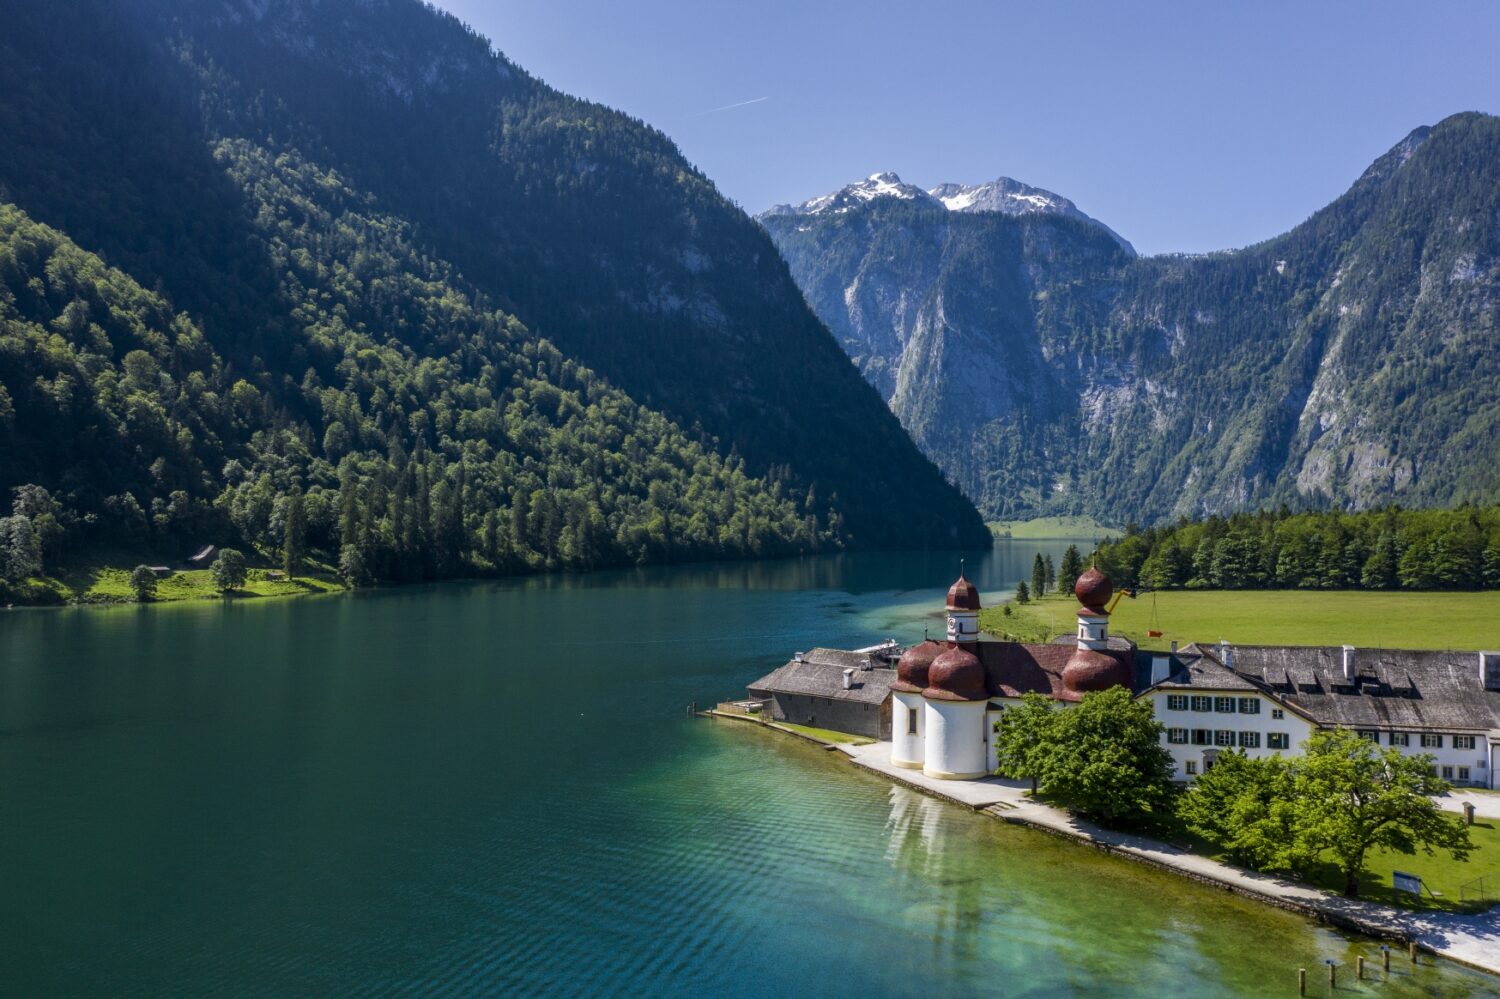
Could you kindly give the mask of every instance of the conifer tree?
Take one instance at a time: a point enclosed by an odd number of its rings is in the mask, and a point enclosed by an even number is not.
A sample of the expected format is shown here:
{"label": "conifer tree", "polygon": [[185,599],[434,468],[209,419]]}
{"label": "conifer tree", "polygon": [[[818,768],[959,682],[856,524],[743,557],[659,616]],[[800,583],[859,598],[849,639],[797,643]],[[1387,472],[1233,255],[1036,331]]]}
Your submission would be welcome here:
{"label": "conifer tree", "polygon": [[294,578],[300,573],[305,555],[305,541],[307,522],[304,499],[301,489],[294,486],[287,498],[287,508],[285,514],[283,549],[283,564],[285,573],[289,579]]}
{"label": "conifer tree", "polygon": [[1058,576],[1058,587],[1064,591],[1071,591],[1074,587],[1078,578],[1082,573],[1084,569],[1083,561],[1076,545],[1070,544],[1063,555]]}

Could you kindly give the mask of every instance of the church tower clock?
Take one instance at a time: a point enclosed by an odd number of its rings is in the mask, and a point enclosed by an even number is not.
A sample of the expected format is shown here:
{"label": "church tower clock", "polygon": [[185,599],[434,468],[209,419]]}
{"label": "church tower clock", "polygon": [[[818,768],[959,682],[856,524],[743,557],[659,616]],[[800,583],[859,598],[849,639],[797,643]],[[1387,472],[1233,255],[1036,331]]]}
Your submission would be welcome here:
{"label": "church tower clock", "polygon": [[960,578],[949,588],[946,606],[947,638],[950,642],[966,644],[976,643],[978,639],[978,613],[980,609],[979,591],[965,576],[961,563]]}

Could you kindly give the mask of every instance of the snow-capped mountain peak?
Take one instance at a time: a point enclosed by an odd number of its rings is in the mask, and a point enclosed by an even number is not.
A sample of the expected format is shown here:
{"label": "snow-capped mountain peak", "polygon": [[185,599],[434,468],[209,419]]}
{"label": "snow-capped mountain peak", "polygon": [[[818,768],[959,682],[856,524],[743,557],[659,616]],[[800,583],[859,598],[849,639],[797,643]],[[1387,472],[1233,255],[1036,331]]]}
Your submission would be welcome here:
{"label": "snow-capped mountain peak", "polygon": [[1134,255],[1134,247],[1107,226],[1082,212],[1068,199],[1049,191],[1031,186],[1007,177],[1000,177],[993,181],[979,185],[941,184],[927,192],[951,211],[964,212],[993,212],[1016,216],[1032,214],[1058,214],[1089,222],[1104,229],[1126,250]]}
{"label": "snow-capped mountain peak", "polygon": [[1037,214],[1063,215],[1093,224],[1107,232],[1130,254],[1135,252],[1130,244],[1107,226],[1082,212],[1068,199],[1049,191],[1031,186],[1007,177],[976,185],[945,183],[927,190],[905,183],[895,172],[880,172],[835,191],[795,205],[784,204],[773,207],[761,216],[817,216],[842,214],[879,199],[887,198],[926,204],[962,213],[996,213],[1014,216]]}
{"label": "snow-capped mountain peak", "polygon": [[1078,211],[1071,201],[1051,192],[1030,186],[1006,177],[1002,177],[992,182],[976,185],[942,184],[930,190],[930,194],[953,211],[995,211],[1007,214],[1026,214],[1034,212],[1049,212],[1066,213]]}
{"label": "snow-capped mountain peak", "polygon": [[840,214],[879,198],[933,202],[933,197],[919,187],[903,182],[895,172],[880,172],[844,187],[837,191],[814,198],[797,205],[777,205],[764,214],[771,215],[807,215]]}

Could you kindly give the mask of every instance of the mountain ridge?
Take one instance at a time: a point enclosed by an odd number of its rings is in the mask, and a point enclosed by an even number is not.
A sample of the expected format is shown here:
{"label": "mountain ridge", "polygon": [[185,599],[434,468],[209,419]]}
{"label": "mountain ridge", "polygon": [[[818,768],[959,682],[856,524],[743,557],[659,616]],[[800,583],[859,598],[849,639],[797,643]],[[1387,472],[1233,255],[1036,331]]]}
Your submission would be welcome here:
{"label": "mountain ridge", "polygon": [[1488,433],[1500,416],[1480,385],[1495,368],[1499,238],[1489,220],[1500,207],[1500,118],[1463,112],[1413,130],[1367,168],[1341,196],[1286,233],[1239,250],[1131,258],[1057,215],[965,216],[916,205],[873,202],[837,217],[761,216],[811,303],[916,439],[992,518],[1083,512],[1113,522],[1207,515],[1271,503],[1364,507],[1386,503],[1440,504],[1493,496],[1495,446]]}
{"label": "mountain ridge", "polygon": [[[0,376],[18,419],[1,427],[2,491],[32,481],[53,491],[75,517],[78,537],[107,535],[131,503],[145,514],[131,526],[160,539],[235,528],[250,542],[276,548],[289,495],[306,495],[315,544],[331,551],[356,534],[387,578],[865,547],[973,545],[988,537],[976,512],[918,451],[809,309],[763,230],[720,195],[663,134],[617,112],[547,89],[454,18],[412,0],[366,0],[357,6],[316,0],[74,0],[47,8],[9,0],[0,3],[0,200],[17,206],[16,245],[60,239],[117,272],[193,328],[209,369],[157,339],[135,344],[124,328],[92,344],[86,322],[74,331],[66,366],[39,371],[24,357],[69,305],[25,289],[40,276],[29,266],[5,272],[13,297],[0,311]],[[49,407],[37,376],[74,385],[79,430],[121,443],[120,468],[87,475],[59,460],[58,423],[29,418]],[[145,407],[163,411],[165,437],[119,422],[112,380],[135,349],[174,385],[128,382]],[[198,432],[194,408],[215,414],[206,458],[196,465],[167,439]],[[77,294],[108,312],[93,278]],[[235,391],[252,406],[222,410]],[[353,495],[358,509],[332,516]]]}

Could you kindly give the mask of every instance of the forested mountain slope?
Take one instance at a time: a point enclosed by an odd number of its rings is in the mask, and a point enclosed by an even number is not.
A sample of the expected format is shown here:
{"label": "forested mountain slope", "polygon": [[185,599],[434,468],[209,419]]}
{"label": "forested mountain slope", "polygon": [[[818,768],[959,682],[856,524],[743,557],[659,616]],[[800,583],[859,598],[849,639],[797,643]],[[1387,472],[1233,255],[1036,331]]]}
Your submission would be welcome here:
{"label": "forested mountain slope", "polygon": [[779,553],[847,546],[962,544],[984,537],[977,513],[917,450],[808,308],[764,232],[717,193],[660,133],[609,109],[568,98],[535,81],[450,17],[410,0],[78,0],[46,5],[0,0],[0,202],[6,202],[0,247],[0,490],[37,482],[60,502],[76,539],[136,530],[157,539],[199,537],[234,528],[253,541],[276,544],[288,496],[304,493],[315,544],[362,544],[380,575],[417,579],[487,569]]}
{"label": "forested mountain slope", "polygon": [[812,304],[921,445],[991,517],[1077,511],[1117,522],[1227,512],[1273,503],[1361,508],[1396,502],[1418,506],[1493,499],[1500,484],[1500,328],[1500,118],[1464,113],[1414,132],[1369,168],[1345,195],[1287,234],[1243,250],[1192,257],[1133,258],[1094,226],[1048,215],[959,214],[912,200],[876,199],[838,215],[770,214],[762,217]]}

